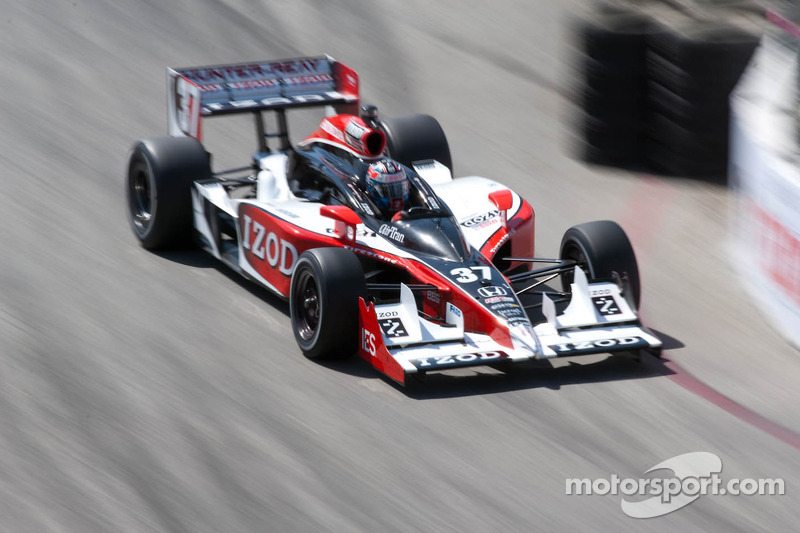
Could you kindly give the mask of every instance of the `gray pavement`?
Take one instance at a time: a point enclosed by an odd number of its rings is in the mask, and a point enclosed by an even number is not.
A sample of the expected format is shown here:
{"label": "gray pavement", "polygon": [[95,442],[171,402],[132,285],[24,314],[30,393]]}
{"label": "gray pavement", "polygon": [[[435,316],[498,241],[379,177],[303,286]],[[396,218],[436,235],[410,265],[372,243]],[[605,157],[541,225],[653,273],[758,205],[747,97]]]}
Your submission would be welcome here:
{"label": "gray pavement", "polygon": [[[651,357],[641,362],[601,356],[522,367],[508,375],[486,372],[432,377],[425,389],[408,394],[383,380],[358,360],[322,366],[303,359],[294,343],[284,303],[240,281],[197,252],[154,255],[139,248],[126,223],[122,181],[129,148],[136,139],[165,133],[165,67],[330,53],[362,74],[362,95],[389,116],[423,111],[437,116],[449,136],[457,173],[487,175],[509,184],[533,202],[537,217],[537,250],[542,255],[555,255],[562,233],[573,224],[599,218],[618,219],[628,230],[640,257],[646,322],[670,339],[667,357],[708,385],[765,418],[799,433],[800,356],[766,324],[741,287],[730,262],[728,232],[733,198],[720,186],[588,167],[569,158],[566,16],[582,6],[577,2],[383,2],[343,1],[249,2],[244,0],[109,3],[90,1],[7,3],[1,8],[0,179],[3,186],[0,279],[0,530],[9,532],[402,531],[599,531],[618,530],[791,531],[799,520],[800,451],[678,384],[667,367]],[[723,478],[784,478],[786,496],[704,496],[690,506],[658,519],[636,520],[621,513],[619,496],[565,496],[565,478],[637,477],[664,459],[692,451],[710,451],[723,458]],[[208,135],[215,152],[248,155],[252,132],[235,124]]]}

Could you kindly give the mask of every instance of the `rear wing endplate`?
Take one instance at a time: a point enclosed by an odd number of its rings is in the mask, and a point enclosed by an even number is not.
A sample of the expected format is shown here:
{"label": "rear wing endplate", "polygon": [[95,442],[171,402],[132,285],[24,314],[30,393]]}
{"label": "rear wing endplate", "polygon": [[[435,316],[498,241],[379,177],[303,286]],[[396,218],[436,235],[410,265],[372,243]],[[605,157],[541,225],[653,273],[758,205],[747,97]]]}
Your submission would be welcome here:
{"label": "rear wing endplate", "polygon": [[359,84],[357,72],[328,56],[257,62],[175,69],[168,67],[168,130],[170,135],[201,138],[201,118],[225,114],[315,106],[333,106],[341,113],[356,113],[359,99]]}

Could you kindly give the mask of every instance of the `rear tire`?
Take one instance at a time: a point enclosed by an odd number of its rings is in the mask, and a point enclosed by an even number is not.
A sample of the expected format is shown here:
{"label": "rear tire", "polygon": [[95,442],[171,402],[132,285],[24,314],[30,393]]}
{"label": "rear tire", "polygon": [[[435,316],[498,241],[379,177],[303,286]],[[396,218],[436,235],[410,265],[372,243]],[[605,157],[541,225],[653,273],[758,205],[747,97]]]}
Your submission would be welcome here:
{"label": "rear tire", "polygon": [[[629,240],[623,229],[615,222],[606,220],[586,223],[575,226],[567,230],[562,238],[560,255],[562,259],[574,260],[585,272],[589,281],[600,280],[612,280],[614,272],[629,279],[630,295],[624,295],[634,309],[638,309],[640,301],[640,281],[638,267],[634,252]],[[563,290],[569,290],[574,274],[570,272],[561,275]]]}
{"label": "rear tire", "polygon": [[438,121],[430,115],[417,114],[404,117],[381,119],[379,126],[384,132],[387,138],[386,154],[390,157],[409,167],[416,161],[433,159],[444,165],[452,172],[453,166],[449,146],[445,134]]}
{"label": "rear tire", "polygon": [[367,297],[366,283],[362,267],[356,255],[351,251],[341,248],[319,248],[306,251],[299,258],[292,277],[290,291],[290,314],[295,338],[304,355],[311,359],[326,359],[345,358],[350,356],[357,350],[359,313],[358,299]]}
{"label": "rear tire", "polygon": [[126,185],[126,195],[130,225],[144,248],[159,249],[183,247],[191,243],[193,223],[191,188],[194,181],[212,178],[209,155],[197,139],[189,137],[163,137],[143,140],[135,145],[129,161]]}

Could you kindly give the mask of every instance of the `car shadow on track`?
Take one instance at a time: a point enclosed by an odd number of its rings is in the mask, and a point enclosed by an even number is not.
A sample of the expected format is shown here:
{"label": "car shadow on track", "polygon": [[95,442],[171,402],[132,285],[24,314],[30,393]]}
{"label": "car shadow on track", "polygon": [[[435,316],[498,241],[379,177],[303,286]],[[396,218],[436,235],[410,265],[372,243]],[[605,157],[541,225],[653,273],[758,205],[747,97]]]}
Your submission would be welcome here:
{"label": "car shadow on track", "polygon": [[182,250],[165,252],[155,252],[159,257],[183,265],[200,269],[213,269],[224,275],[241,288],[268,305],[281,312],[289,318],[290,314],[288,301],[281,298],[267,289],[245,278],[204,251],[197,249]]}
{"label": "car shadow on track", "polygon": [[[538,388],[557,390],[566,385],[598,383],[668,376],[675,373],[664,364],[670,362],[667,357],[661,359],[643,352],[638,359],[633,354],[613,355],[598,355],[525,362],[496,368],[476,367],[426,375],[421,379],[411,377],[405,387],[380,374],[367,363],[356,356],[340,360],[313,361],[327,369],[360,378],[381,380],[385,382],[387,387],[394,387],[411,399],[426,400],[492,394]],[[202,251],[196,249],[157,253],[162,258],[195,268],[214,268],[256,298],[287,316],[287,326],[290,314],[288,302],[269,291],[249,281]],[[651,332],[662,340],[664,350],[675,350],[685,347],[678,339],[651,328]]]}
{"label": "car shadow on track", "polygon": [[178,264],[196,268],[214,268],[220,263],[210,255],[197,248],[187,248],[183,249],[164,251],[159,250],[150,252],[159,257]]}

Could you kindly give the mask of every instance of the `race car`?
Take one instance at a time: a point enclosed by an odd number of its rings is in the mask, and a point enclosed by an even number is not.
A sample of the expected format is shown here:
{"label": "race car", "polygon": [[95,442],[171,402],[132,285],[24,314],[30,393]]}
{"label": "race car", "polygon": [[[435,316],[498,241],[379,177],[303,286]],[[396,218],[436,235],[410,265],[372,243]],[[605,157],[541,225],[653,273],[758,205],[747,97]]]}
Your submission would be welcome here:
{"label": "race car", "polygon": [[[528,360],[599,353],[660,353],[661,341],[638,320],[640,285],[635,254],[622,228],[612,221],[589,222],[566,230],[557,260],[534,257],[534,210],[520,195],[491,179],[475,176],[453,178],[449,145],[439,122],[428,114],[382,119],[374,106],[360,106],[357,72],[328,56],[189,68],[168,69],[168,136],[137,141],[129,160],[126,193],[131,227],[144,248],[156,250],[195,243],[231,269],[289,301],[291,323],[299,349],[309,358],[340,358],[358,354],[384,375],[401,384],[430,372],[479,365],[499,366]],[[214,172],[202,140],[203,120],[241,112],[253,115],[258,145],[250,163],[239,168]],[[366,185],[376,168],[392,168],[389,185],[403,184],[402,204],[388,214]],[[295,145],[290,141],[286,113],[292,109],[317,107],[325,110],[318,128]],[[274,113],[275,131],[266,131],[265,114]]]}

